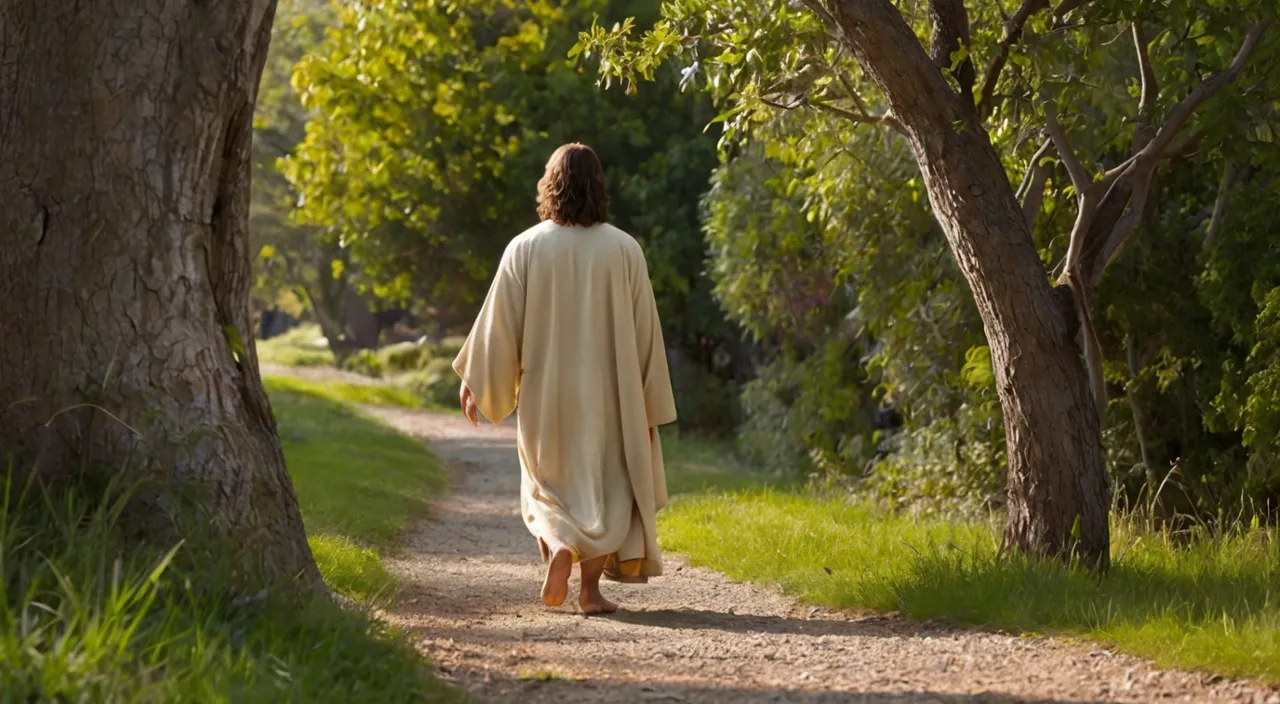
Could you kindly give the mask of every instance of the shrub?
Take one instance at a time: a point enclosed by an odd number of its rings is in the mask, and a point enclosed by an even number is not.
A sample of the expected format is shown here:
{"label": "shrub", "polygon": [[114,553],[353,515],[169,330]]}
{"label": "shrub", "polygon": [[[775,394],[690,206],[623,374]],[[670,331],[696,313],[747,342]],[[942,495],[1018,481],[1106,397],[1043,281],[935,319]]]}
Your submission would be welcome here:
{"label": "shrub", "polygon": [[403,342],[383,347],[377,351],[377,356],[383,368],[392,373],[405,373],[420,370],[435,356],[432,346],[426,343],[420,344],[416,342]]}
{"label": "shrub", "polygon": [[379,379],[383,374],[383,363],[375,351],[365,349],[353,353],[344,359],[341,366],[344,370]]}

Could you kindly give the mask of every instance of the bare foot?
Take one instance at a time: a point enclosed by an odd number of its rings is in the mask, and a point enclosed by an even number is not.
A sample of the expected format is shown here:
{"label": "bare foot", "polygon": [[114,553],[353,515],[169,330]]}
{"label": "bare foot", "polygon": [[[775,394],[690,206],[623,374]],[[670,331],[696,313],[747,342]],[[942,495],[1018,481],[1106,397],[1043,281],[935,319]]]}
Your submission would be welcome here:
{"label": "bare foot", "polygon": [[589,615],[610,614],[618,611],[618,605],[605,598],[597,588],[592,595],[585,592],[580,596],[579,604],[582,611],[585,615]]}
{"label": "bare foot", "polygon": [[572,571],[573,561],[572,553],[569,549],[561,547],[555,551],[549,563],[541,592],[542,602],[548,606],[557,607],[565,602],[568,592],[568,582]]}

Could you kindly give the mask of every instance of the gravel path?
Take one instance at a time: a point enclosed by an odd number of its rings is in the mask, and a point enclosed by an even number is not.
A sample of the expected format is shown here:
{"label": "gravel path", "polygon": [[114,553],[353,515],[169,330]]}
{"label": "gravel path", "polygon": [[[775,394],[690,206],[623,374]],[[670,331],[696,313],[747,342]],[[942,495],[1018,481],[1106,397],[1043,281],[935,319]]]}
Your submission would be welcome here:
{"label": "gravel path", "polygon": [[543,573],[535,543],[518,516],[519,471],[512,426],[472,428],[462,418],[385,408],[367,410],[408,433],[424,437],[446,460],[454,479],[454,491],[431,507],[431,518],[410,529],[400,555],[389,566],[408,585],[386,618],[413,631],[422,651],[439,666],[439,675],[489,702],[573,703],[704,702],[743,704],[762,702],[853,702],[898,703],[1164,701],[1280,703],[1280,691],[1192,673],[1157,670],[1144,661],[1084,645],[961,630],[889,616],[815,610],[769,589],[733,582],[715,572],[683,565],[677,556],[668,555],[668,575],[641,586],[605,584],[606,594],[627,610],[612,617],[584,617],[573,612],[574,597],[558,610],[544,607],[537,599]]}

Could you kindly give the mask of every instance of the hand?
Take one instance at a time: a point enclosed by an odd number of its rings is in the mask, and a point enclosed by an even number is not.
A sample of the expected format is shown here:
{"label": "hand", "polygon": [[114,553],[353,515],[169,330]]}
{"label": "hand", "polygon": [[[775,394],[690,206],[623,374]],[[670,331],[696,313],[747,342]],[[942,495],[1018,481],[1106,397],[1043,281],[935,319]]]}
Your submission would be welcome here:
{"label": "hand", "polygon": [[474,426],[479,426],[479,415],[473,393],[467,385],[463,382],[460,392],[460,403],[462,411],[467,420]]}

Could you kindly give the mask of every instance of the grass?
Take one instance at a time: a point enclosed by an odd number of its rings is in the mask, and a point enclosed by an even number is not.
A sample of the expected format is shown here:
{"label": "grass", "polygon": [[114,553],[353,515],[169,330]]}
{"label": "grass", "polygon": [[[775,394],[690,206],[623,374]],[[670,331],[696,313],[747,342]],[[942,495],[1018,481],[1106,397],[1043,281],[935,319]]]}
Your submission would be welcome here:
{"label": "grass", "polygon": [[662,444],[668,491],[671,496],[700,493],[733,491],[766,486],[790,486],[790,483],[778,478],[769,477],[747,469],[733,461],[726,462],[726,457],[733,457],[730,443],[691,437],[682,437],[676,429],[663,429]]}
{"label": "grass", "polygon": [[328,585],[357,600],[375,598],[391,586],[391,579],[382,568],[379,551],[389,545],[408,522],[422,511],[425,501],[446,486],[440,459],[428,451],[422,441],[404,435],[374,419],[362,415],[343,401],[352,399],[348,392],[365,388],[353,385],[319,385],[292,379],[268,378],[265,382],[278,420],[279,432],[313,550]]}
{"label": "grass", "polygon": [[738,579],[771,583],[812,603],[841,608],[859,607],[1025,633],[1045,633],[1094,639],[1151,659],[1161,665],[1192,668],[1280,683],[1280,535],[1256,526],[1222,536],[1205,532],[1176,540],[1122,523],[1114,530],[1114,567],[1103,579],[1078,570],[1013,558],[998,558],[995,526],[889,516],[845,499],[800,490],[740,489],[684,496],[662,513],[660,531],[663,546]]}
{"label": "grass", "polygon": [[283,394],[302,394],[331,402],[417,409],[427,408],[425,403],[405,388],[386,384],[364,384],[332,381],[320,383],[289,377],[268,376],[263,379],[269,392]]}
{"label": "grass", "polygon": [[[465,702],[465,696],[431,678],[414,648],[363,611],[343,609],[327,598],[270,591],[261,598],[237,599],[231,581],[217,577],[230,571],[209,566],[221,552],[195,538],[167,553],[128,542],[118,523],[128,493],[118,486],[39,490],[7,480],[0,487],[0,575],[0,702],[338,702]],[[318,563],[333,588],[358,600],[371,600],[391,586],[379,557],[401,527],[422,509],[423,499],[444,486],[439,461],[417,442],[357,413],[337,399],[345,392],[323,392],[290,382],[268,382],[284,440],[285,451]]]}
{"label": "grass", "polygon": [[259,361],[287,366],[332,366],[335,362],[334,354],[330,351],[318,324],[303,324],[269,340],[257,340],[256,345]]}

